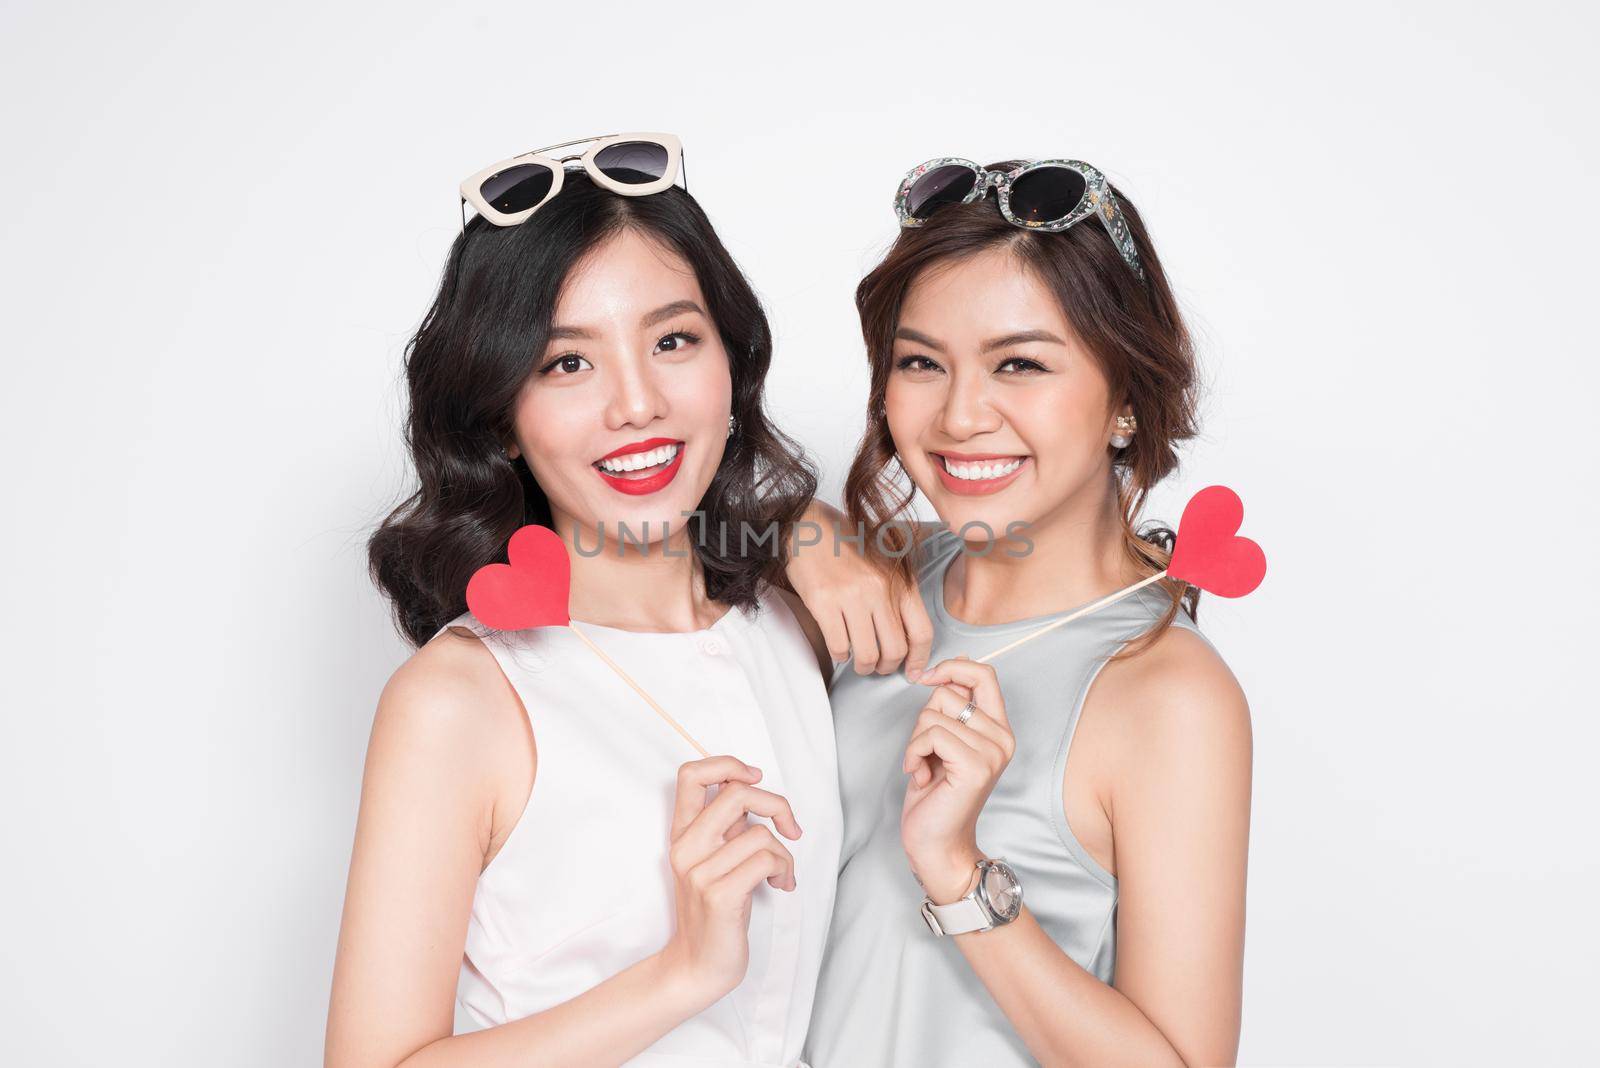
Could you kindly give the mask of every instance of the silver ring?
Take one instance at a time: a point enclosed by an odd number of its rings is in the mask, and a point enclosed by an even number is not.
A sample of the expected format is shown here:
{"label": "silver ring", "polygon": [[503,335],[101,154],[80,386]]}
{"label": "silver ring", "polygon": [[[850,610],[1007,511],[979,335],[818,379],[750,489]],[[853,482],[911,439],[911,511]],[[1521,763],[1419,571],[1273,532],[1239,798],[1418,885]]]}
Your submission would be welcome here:
{"label": "silver ring", "polygon": [[969,699],[956,717],[957,721],[963,725],[967,724],[977,710],[978,711],[977,707],[973,701]]}

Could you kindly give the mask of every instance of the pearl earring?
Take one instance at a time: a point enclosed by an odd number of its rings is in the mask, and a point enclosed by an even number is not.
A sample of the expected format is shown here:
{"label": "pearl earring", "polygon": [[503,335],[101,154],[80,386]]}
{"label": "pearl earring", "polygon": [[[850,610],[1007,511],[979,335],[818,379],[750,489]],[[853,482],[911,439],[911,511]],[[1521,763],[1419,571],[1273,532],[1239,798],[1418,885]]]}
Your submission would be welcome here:
{"label": "pearl earring", "polygon": [[1137,422],[1135,417],[1118,415],[1116,419],[1116,432],[1111,436],[1110,441],[1111,446],[1119,449],[1124,448],[1131,444],[1133,432],[1137,429]]}
{"label": "pearl earring", "polygon": [[737,425],[736,416],[730,415],[728,422],[728,429],[727,436],[731,438],[735,434]]}

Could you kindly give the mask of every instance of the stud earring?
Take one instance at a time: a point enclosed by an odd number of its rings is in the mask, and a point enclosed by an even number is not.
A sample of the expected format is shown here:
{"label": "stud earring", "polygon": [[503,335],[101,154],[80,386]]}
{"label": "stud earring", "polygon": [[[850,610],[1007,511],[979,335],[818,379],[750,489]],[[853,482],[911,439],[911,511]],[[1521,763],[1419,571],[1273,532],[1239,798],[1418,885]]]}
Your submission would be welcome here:
{"label": "stud earring", "polygon": [[728,422],[728,429],[727,436],[731,438],[735,434],[737,425],[736,416],[730,415]]}
{"label": "stud earring", "polygon": [[1116,419],[1116,432],[1110,437],[1110,444],[1115,448],[1124,448],[1131,444],[1133,432],[1137,430],[1137,422],[1135,417],[1118,415]]}

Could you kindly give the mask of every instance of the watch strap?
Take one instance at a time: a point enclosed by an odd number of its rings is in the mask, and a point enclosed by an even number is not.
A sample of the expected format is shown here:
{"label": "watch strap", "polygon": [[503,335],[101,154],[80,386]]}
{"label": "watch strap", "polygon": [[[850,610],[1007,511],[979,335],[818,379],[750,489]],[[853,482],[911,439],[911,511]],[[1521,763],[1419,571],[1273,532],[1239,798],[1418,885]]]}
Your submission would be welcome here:
{"label": "watch strap", "polygon": [[994,926],[994,918],[978,899],[975,889],[966,896],[950,904],[936,905],[925,899],[921,913],[935,935],[954,935],[989,929]]}

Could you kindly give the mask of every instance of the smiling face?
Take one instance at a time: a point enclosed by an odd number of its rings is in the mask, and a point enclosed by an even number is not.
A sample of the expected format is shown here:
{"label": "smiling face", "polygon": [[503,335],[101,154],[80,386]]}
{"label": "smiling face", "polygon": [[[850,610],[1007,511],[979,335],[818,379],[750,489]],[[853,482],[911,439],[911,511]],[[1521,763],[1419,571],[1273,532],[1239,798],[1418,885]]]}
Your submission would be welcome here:
{"label": "smiling face", "polygon": [[696,509],[719,466],[725,448],[732,396],[730,363],[693,270],[681,258],[650,237],[626,228],[594,248],[570,272],[558,298],[550,337],[515,405],[513,455],[523,456],[549,502],[557,531],[567,537],[576,525],[591,539],[602,523],[609,540],[625,525],[631,538],[657,543],[686,524],[682,514]]}
{"label": "smiling face", "polygon": [[[1094,515],[1112,491],[1110,442],[1117,416],[1130,410],[1115,407],[1106,378],[1072,330],[1058,301],[1030,270],[1001,248],[928,269],[909,288],[898,320],[885,399],[886,418],[901,464],[952,530],[980,523],[1001,537],[1013,521],[1041,525],[1063,515]],[[964,534],[970,542],[987,539],[985,529],[974,526]]]}

